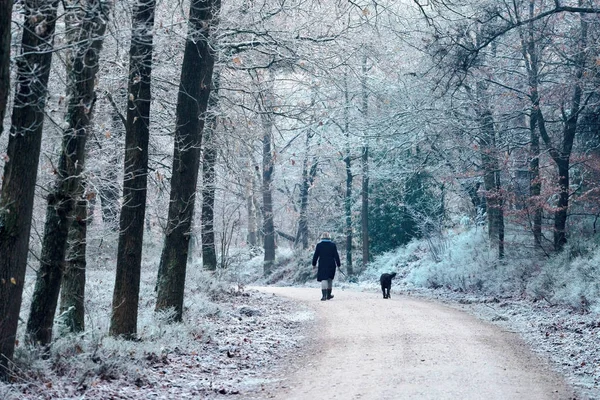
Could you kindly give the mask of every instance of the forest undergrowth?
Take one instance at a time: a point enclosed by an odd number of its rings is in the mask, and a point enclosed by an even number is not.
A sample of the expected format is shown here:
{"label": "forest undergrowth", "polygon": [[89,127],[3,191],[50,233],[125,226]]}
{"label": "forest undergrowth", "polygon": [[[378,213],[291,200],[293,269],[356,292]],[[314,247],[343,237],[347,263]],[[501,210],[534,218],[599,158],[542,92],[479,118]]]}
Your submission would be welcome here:
{"label": "forest undergrowth", "polygon": [[[263,264],[246,259],[244,273],[240,272],[237,263],[225,272],[209,273],[202,270],[201,265],[192,265],[188,272],[184,318],[180,324],[171,322],[172,314],[154,312],[156,269],[145,264],[141,285],[137,340],[124,340],[108,336],[113,282],[106,270],[88,270],[86,309],[86,332],[78,335],[61,333],[60,315],[56,320],[55,339],[47,351],[19,344],[15,355],[16,373],[9,384],[0,384],[0,399],[8,399],[152,399],[214,398],[226,395],[240,395],[246,399],[260,397],[265,387],[274,385],[282,378],[275,373],[298,351],[303,339],[304,332],[312,320],[312,313],[303,306],[282,298],[246,289],[244,282],[257,279]],[[33,289],[34,279],[28,279],[29,284],[25,298]],[[279,259],[287,260],[285,253]],[[23,310],[28,310],[28,304],[24,304]],[[20,338],[24,328],[20,326]]]}
{"label": "forest undergrowth", "polygon": [[[172,323],[170,313],[155,313],[155,268],[146,260],[141,284],[138,340],[131,341],[113,338],[108,333],[113,283],[105,269],[88,270],[85,333],[76,335],[62,332],[61,315],[57,319],[55,340],[45,354],[41,349],[18,344],[15,360],[17,372],[11,383],[0,386],[0,399],[141,398],[214,398],[226,395],[241,395],[245,398],[258,398],[281,379],[280,371],[305,344],[305,332],[314,319],[308,308],[285,299],[246,289],[251,284],[290,286],[312,284],[314,272],[310,264],[310,251],[294,251],[280,247],[271,277],[262,277],[262,255],[232,249],[228,266],[213,273],[203,271],[200,263],[192,262],[188,272],[184,318],[182,323]],[[542,358],[548,360],[584,398],[600,398],[600,293],[598,289],[600,251],[593,239],[574,241],[562,254],[547,258],[535,256],[523,246],[514,246],[521,238],[512,237],[513,244],[502,261],[497,261],[488,245],[486,231],[474,228],[448,232],[445,244],[433,253],[428,240],[420,240],[379,256],[360,274],[357,282],[339,273],[335,283],[338,290],[362,290],[379,297],[378,277],[382,272],[398,272],[392,292],[435,300],[463,310],[520,336]],[[24,299],[32,291],[33,279],[28,279],[29,284]],[[25,303],[22,321],[27,319]]]}

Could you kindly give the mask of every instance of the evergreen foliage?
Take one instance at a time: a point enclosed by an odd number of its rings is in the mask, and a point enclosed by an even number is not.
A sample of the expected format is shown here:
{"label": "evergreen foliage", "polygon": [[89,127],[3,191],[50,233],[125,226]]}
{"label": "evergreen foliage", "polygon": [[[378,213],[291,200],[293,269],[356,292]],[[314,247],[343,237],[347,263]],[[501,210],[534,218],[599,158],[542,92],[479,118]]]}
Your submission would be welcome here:
{"label": "evergreen foliage", "polygon": [[436,192],[435,184],[431,175],[422,171],[413,174],[407,178],[403,185],[381,179],[375,180],[371,194],[372,200],[372,206],[369,211],[369,217],[371,223],[369,233],[372,240],[372,251],[375,256],[406,244],[413,239],[427,237],[439,226],[439,221],[443,213],[443,206],[440,200],[440,194]]}

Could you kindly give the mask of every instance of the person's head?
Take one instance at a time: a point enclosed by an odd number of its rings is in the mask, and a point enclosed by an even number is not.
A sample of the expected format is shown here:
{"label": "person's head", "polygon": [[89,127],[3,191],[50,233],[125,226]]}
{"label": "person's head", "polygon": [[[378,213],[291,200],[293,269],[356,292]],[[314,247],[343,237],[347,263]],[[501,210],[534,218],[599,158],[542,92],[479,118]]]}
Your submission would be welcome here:
{"label": "person's head", "polygon": [[326,240],[330,240],[331,238],[330,234],[328,233],[330,232],[323,232],[321,235],[321,239],[324,240],[322,239]]}

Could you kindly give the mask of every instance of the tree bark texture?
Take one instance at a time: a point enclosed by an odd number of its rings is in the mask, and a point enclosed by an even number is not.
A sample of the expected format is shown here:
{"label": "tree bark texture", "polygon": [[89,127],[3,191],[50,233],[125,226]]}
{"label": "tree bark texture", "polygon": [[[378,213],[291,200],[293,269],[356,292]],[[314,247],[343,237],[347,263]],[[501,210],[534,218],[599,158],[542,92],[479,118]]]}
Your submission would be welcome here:
{"label": "tree bark texture", "polygon": [[531,121],[530,124],[530,137],[529,160],[529,176],[530,204],[529,208],[531,209],[531,228],[533,235],[535,246],[539,248],[542,243],[542,208],[540,204],[541,189],[542,187],[540,173],[540,165],[539,161],[540,155],[540,143],[538,131],[536,131],[535,122]]}
{"label": "tree bark texture", "polygon": [[85,293],[86,271],[86,246],[88,215],[88,204],[85,199],[81,199],[76,203],[75,216],[71,223],[69,231],[69,242],[65,265],[65,269],[60,294],[60,301],[59,312],[63,322],[71,333],[83,332],[85,328]]}
{"label": "tree bark texture", "polygon": [[85,147],[96,97],[95,90],[96,75],[99,68],[99,56],[102,46],[110,3],[104,0],[90,0],[83,2],[69,1],[65,3],[66,11],[67,41],[70,47],[67,57],[67,95],[69,99],[66,117],[68,126],[64,133],[55,186],[49,194],[40,262],[27,325],[27,337],[32,343],[46,345],[50,343],[63,272],[68,239],[69,220],[73,218],[76,203],[84,194],[82,179],[85,161]]}
{"label": "tree bark texture", "polygon": [[[364,271],[369,261],[370,254],[369,237],[369,222],[368,218],[369,210],[369,153],[368,138],[365,136],[365,143],[362,150],[362,157],[361,161],[362,171],[361,200],[361,220],[362,242],[362,265]],[[367,57],[363,55],[362,70],[362,112],[366,123],[368,113],[368,98],[366,78],[367,76]]]}
{"label": "tree bark texture", "polygon": [[256,202],[255,197],[256,188],[255,187],[255,180],[253,171],[252,170],[247,179],[246,186],[246,202],[248,218],[248,235],[247,240],[250,247],[254,248],[258,246],[257,221],[255,202]]}
{"label": "tree bark texture", "polygon": [[203,174],[202,197],[201,224],[202,248],[202,254],[203,268],[212,271],[216,270],[217,265],[215,241],[214,222],[215,189],[216,175],[215,169],[217,158],[217,150],[215,142],[215,137],[217,125],[217,118],[216,114],[219,108],[219,95],[218,91],[219,85],[219,74],[215,72],[213,89],[209,97],[209,105],[208,103],[209,114],[206,123],[206,128],[202,140],[202,168]]}
{"label": "tree bark texture", "polygon": [[364,271],[369,261],[369,235],[368,231],[369,227],[368,215],[369,205],[369,146],[364,146],[362,150],[363,153],[361,162],[362,166],[361,204],[361,219],[362,241],[362,265]]}
{"label": "tree bark texture", "polygon": [[263,202],[262,206],[263,222],[264,270],[263,272],[265,276],[270,275],[275,258],[275,236],[273,216],[272,187],[273,162],[272,151],[272,123],[268,115],[262,118],[269,121],[263,122],[264,131],[263,134],[262,189],[262,196]]}
{"label": "tree bark texture", "polygon": [[200,156],[200,148],[206,113],[211,88],[214,63],[214,55],[209,43],[209,34],[216,22],[216,17],[220,7],[220,0],[192,0],[190,8],[190,16],[187,39],[184,53],[176,114],[176,127],[168,223],[159,269],[157,284],[158,289],[156,311],[174,308],[176,321],[182,320],[187,257],[189,248],[190,232],[193,217]]}
{"label": "tree bark texture", "polygon": [[13,2],[15,0],[0,0],[0,136],[2,135],[3,129],[3,123],[7,107],[8,98],[10,90],[10,61],[11,39],[11,22]]}
{"label": "tree bark texture", "polygon": [[[273,99],[273,83],[271,78],[263,83],[267,87],[262,88],[259,99],[259,108],[261,112],[261,118],[263,130],[262,145],[263,143],[262,160],[262,196],[263,234],[264,259],[263,264],[263,272],[264,276],[270,275],[275,259],[275,233],[273,215],[272,186],[274,166],[272,150],[272,137],[273,123],[272,119]],[[261,86],[259,81],[259,87]]]}
{"label": "tree bark texture", "polygon": [[137,323],[142,252],[147,190],[148,153],[151,93],[151,82],[153,43],[153,31],[156,5],[155,0],[140,0],[137,5],[132,18],[132,29],[128,86],[123,187],[123,201],[119,221],[119,237],[117,253],[117,267],[113,294],[111,319],[109,331],[111,335],[133,338],[137,335]]}
{"label": "tree bark texture", "polygon": [[490,240],[498,249],[498,258],[504,258],[504,218],[503,201],[501,191],[499,163],[497,156],[494,124],[491,112],[485,108],[480,116],[480,135],[479,142],[483,172],[483,176],[488,220],[488,232]]}
{"label": "tree bark texture", "polygon": [[58,1],[27,0],[23,5],[25,14],[21,50],[17,60],[16,90],[11,121],[11,134],[9,138],[6,155],[8,159],[4,167],[0,197],[0,278],[0,378],[6,379],[10,372],[10,362],[13,356],[29,247],[29,240],[35,188],[41,144],[48,79],[51,65],[54,31],[56,20]]}
{"label": "tree bark texture", "polygon": [[[540,198],[542,186],[539,167],[540,167],[540,136],[538,132],[538,126],[541,122],[539,119],[538,111],[540,107],[539,84],[539,63],[538,50],[536,45],[534,23],[530,22],[527,28],[527,38],[521,33],[522,49],[526,68],[528,75],[528,80],[531,105],[530,118],[530,135],[529,168],[530,190],[530,203],[528,208],[531,209],[531,227],[535,246],[541,249],[542,243],[542,221],[543,211]],[[529,15],[530,19],[534,16],[535,10],[535,0],[530,0],[529,7]]]}
{"label": "tree bark texture", "polygon": [[344,96],[345,100],[344,117],[344,130],[346,138],[346,147],[344,160],[346,172],[346,186],[344,206],[345,210],[345,218],[346,266],[347,276],[353,276],[353,260],[352,256],[353,248],[352,208],[352,189],[353,181],[350,140],[349,121],[349,114],[350,104],[349,93],[347,85],[347,74],[344,75]]}
{"label": "tree bark texture", "polygon": [[308,131],[306,141],[306,154],[303,162],[302,183],[299,196],[300,198],[300,203],[299,218],[297,232],[294,242],[295,246],[302,245],[302,249],[308,249],[309,245],[308,207],[309,203],[309,191],[313,184],[316,174],[318,165],[317,161],[314,157],[309,166],[309,144],[312,136],[311,132]]}

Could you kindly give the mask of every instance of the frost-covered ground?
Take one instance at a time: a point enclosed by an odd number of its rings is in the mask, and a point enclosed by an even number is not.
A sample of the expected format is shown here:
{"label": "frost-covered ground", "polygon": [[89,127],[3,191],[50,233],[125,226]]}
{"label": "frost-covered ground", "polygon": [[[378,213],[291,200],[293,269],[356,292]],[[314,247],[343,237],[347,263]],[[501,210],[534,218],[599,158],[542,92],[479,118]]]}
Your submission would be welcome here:
{"label": "frost-covered ground", "polygon": [[[42,357],[33,350],[18,346],[15,354],[19,370],[12,385],[0,384],[0,399],[196,399],[210,399],[233,395],[243,399],[264,398],[264,387],[274,387],[281,378],[280,371],[299,354],[298,349],[306,341],[305,332],[310,328],[313,316],[309,309],[285,299],[246,289],[241,285],[234,285],[223,277],[207,274],[195,266],[190,267],[187,279],[184,322],[176,324],[167,323],[169,316],[154,313],[154,279],[156,271],[146,266],[141,286],[138,328],[139,341],[118,340],[107,336],[114,276],[106,270],[88,271],[86,334],[78,336],[60,336],[60,324],[54,334],[58,339],[53,343],[49,358]],[[21,319],[26,321],[33,278],[28,276],[28,285]],[[245,272],[256,274],[257,268]]]}
{"label": "frost-covered ground", "polygon": [[[109,270],[93,270],[88,273],[86,334],[79,336],[61,336],[59,324],[49,358],[43,358],[33,350],[19,346],[15,355],[20,370],[13,385],[0,384],[0,399],[146,399],[199,398],[214,399],[232,396],[245,399],[265,399],[279,385],[287,366],[294,363],[310,341],[307,335],[313,325],[312,312],[304,305],[244,288],[250,283],[288,285],[301,285],[307,280],[314,287],[309,253],[294,253],[281,249],[278,255],[279,265],[269,280],[261,280],[261,257],[238,253],[226,271],[213,275],[202,272],[200,266],[192,264],[188,269],[184,322],[177,324],[168,324],[169,315],[154,313],[154,291],[155,269],[145,265],[141,287],[137,342],[118,340],[107,336],[114,275]],[[508,255],[504,263],[498,264],[486,248],[483,232],[465,232],[453,237],[450,243],[431,249],[430,243],[418,242],[379,257],[362,273],[358,283],[350,283],[341,275],[336,279],[335,289],[367,291],[379,296],[378,278],[380,273],[396,271],[399,275],[393,283],[392,292],[436,300],[465,310],[508,331],[518,333],[540,357],[550,359],[555,369],[565,376],[579,393],[579,399],[600,399],[600,297],[597,292],[600,279],[600,253],[593,244],[578,243],[578,247],[542,263],[517,252]],[[33,281],[30,276],[21,320],[26,321]]]}
{"label": "frost-covered ground", "polygon": [[193,316],[183,326],[169,327],[156,327],[156,331],[139,342],[125,342],[105,337],[97,343],[90,343],[84,337],[78,340],[71,338],[58,341],[55,345],[50,360],[36,360],[12,386],[3,386],[0,395],[2,399],[181,399],[189,398],[204,399],[221,398],[225,395],[238,395],[245,399],[260,397],[265,385],[271,386],[279,379],[278,370],[294,356],[303,340],[304,331],[311,322],[312,314],[307,310],[284,299],[252,291],[227,294],[214,302],[219,311],[213,316]]}

